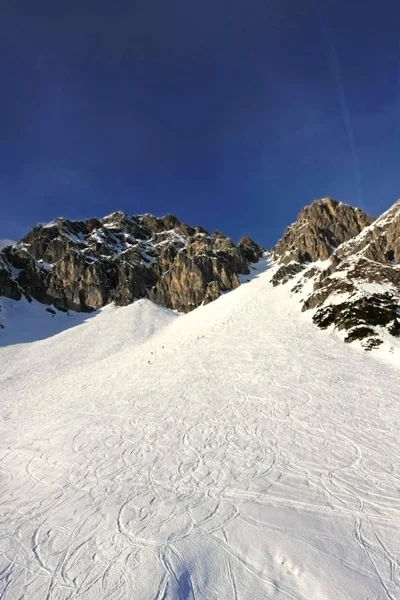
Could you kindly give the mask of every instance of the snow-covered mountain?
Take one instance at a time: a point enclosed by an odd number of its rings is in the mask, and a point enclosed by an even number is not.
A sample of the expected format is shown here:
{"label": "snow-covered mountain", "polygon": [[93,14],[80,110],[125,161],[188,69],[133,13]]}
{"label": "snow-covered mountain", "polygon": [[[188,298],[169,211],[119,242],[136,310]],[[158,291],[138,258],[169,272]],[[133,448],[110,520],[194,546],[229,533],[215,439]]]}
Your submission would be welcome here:
{"label": "snow-covered mountain", "polygon": [[[6,311],[11,309],[5,299],[41,303],[49,318],[64,310],[68,313],[93,311],[110,304],[127,305],[139,298],[148,298],[157,304],[181,312],[189,312],[218,298],[223,293],[237,288],[244,276],[250,273],[250,265],[263,257],[264,249],[249,238],[244,236],[237,244],[217,231],[211,235],[201,227],[192,227],[181,222],[173,215],[157,218],[151,215],[128,216],[118,211],[103,218],[72,221],[62,218],[47,224],[34,227],[22,240],[0,251],[0,327],[6,327]],[[399,306],[400,300],[399,249],[400,201],[376,221],[359,209],[325,197],[304,208],[295,223],[288,227],[283,236],[268,254],[269,262],[278,267],[271,282],[273,286],[290,285],[311,320],[320,327],[335,329],[346,342],[355,342],[369,351],[383,345],[390,347],[400,334]]]}
{"label": "snow-covered mountain", "polygon": [[303,310],[309,311],[315,324],[324,329],[333,328],[340,332],[346,342],[360,342],[365,349],[370,350],[385,344],[391,344],[400,334],[400,201],[396,203],[378,219],[374,220],[359,210],[327,198],[316,202],[302,211],[297,222],[287,230],[272,252],[272,256],[280,266],[273,278],[273,284],[288,283],[296,274],[297,280],[291,291],[298,293],[303,303]]}
{"label": "snow-covered mountain", "polygon": [[62,218],[50,223],[34,227],[18,244],[5,248],[0,254],[0,294],[15,300],[23,298],[33,299],[59,310],[92,311],[113,302],[119,305],[126,305],[138,298],[147,297],[161,305],[184,312],[191,310],[218,297],[222,292],[232,290],[240,284],[239,274],[249,274],[249,262],[258,260],[264,250],[247,237],[243,237],[237,245],[220,233],[210,234],[200,227],[193,228],[181,222],[173,215],[157,218],[151,215],[128,216],[119,211],[100,219],[73,221]]}
{"label": "snow-covered mountain", "polygon": [[183,600],[330,600],[380,598],[395,600],[400,597],[400,487],[398,427],[400,411],[398,398],[399,350],[393,337],[394,354],[383,345],[374,353],[361,352],[355,345],[344,344],[335,333],[316,329],[291,287],[301,284],[302,272],[285,285],[271,285],[280,264],[271,267],[263,257],[237,289],[183,316],[143,298],[122,308],[112,303],[95,312],[47,313],[38,301],[4,299],[8,322],[0,337],[0,517],[0,599],[36,600]]}

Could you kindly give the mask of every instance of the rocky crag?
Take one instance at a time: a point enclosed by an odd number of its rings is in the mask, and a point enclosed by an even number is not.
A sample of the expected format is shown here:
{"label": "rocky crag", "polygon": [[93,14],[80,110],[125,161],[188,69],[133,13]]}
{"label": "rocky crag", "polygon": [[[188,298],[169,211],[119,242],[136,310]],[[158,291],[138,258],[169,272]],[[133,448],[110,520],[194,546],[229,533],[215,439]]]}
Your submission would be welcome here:
{"label": "rocky crag", "polygon": [[378,219],[373,219],[359,209],[325,198],[302,210],[296,223],[289,227],[282,238],[271,251],[271,260],[276,263],[276,271],[272,280],[273,285],[285,284],[297,279],[292,291],[300,293],[304,311],[310,310],[315,324],[322,328],[332,327],[342,332],[346,342],[359,340],[367,350],[381,345],[387,336],[400,337],[400,201]]}
{"label": "rocky crag", "polygon": [[187,312],[218,297],[222,292],[232,290],[240,285],[239,275],[250,273],[250,263],[257,262],[265,250],[247,237],[243,237],[237,245],[220,233],[210,234],[201,227],[189,227],[170,214],[160,219],[151,215],[127,216],[119,211],[103,218],[74,221],[61,218],[44,225],[38,225],[16,244],[8,246],[0,252],[0,295],[16,300],[23,298],[34,299],[49,306],[49,310],[92,311],[112,302],[123,306],[138,298],[147,297],[158,304],[182,312]]}
{"label": "rocky crag", "polygon": [[[264,249],[246,236],[237,243],[218,232],[211,234],[200,227],[189,227],[171,214],[159,219],[151,215],[127,216],[119,211],[103,218],[72,221],[61,218],[45,225],[37,225],[19,242],[0,251],[0,295],[15,300],[36,300],[47,306],[48,311],[92,311],[112,302],[124,306],[139,298],[146,297],[158,304],[182,312],[188,312],[219,297],[222,293],[239,287],[241,275],[249,274],[252,265],[264,255]],[[378,347],[385,340],[400,336],[400,201],[376,220],[361,210],[325,197],[302,209],[296,222],[287,228],[282,237],[268,254],[273,270],[271,285],[288,285],[318,327],[338,329],[346,342],[358,341],[367,349]]]}

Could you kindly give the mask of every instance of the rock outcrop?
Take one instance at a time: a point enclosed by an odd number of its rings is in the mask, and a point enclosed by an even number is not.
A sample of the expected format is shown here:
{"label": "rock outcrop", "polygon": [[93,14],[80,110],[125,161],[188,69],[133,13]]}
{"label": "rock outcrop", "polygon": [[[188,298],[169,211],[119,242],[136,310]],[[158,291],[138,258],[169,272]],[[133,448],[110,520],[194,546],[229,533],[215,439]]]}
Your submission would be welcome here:
{"label": "rock outcrop", "polygon": [[[386,333],[396,337],[400,336],[400,202],[396,203],[391,209],[375,220],[357,209],[325,199],[316,202],[302,211],[297,222],[288,230],[272,251],[272,255],[278,266],[272,280],[273,284],[285,283],[297,276],[297,281],[293,291],[303,293],[303,311],[312,310],[312,318],[315,324],[322,328],[332,327],[342,332],[346,342],[360,341],[367,350],[380,346]],[[310,281],[313,287],[310,293],[304,293]]]}
{"label": "rock outcrop", "polygon": [[[240,275],[249,274],[251,263],[258,262],[265,250],[248,237],[243,237],[237,244],[219,232],[211,234],[200,227],[192,227],[179,221],[173,214],[158,218],[150,214],[130,216],[118,211],[103,218],[72,221],[61,218],[45,225],[37,225],[18,243],[7,246],[0,251],[0,295],[17,301],[23,298],[34,299],[46,305],[49,311],[59,310],[92,311],[112,302],[124,306],[139,298],[146,297],[158,304],[182,312],[187,312],[217,299],[223,292],[235,289],[240,285]],[[269,254],[273,267],[272,286],[289,285],[317,326],[324,328],[332,327],[341,333],[346,342],[358,341],[367,349],[378,347],[386,339],[400,336],[400,201],[376,220],[357,208],[324,197],[301,210],[298,220],[288,228]]]}
{"label": "rock outcrop", "polygon": [[330,198],[323,198],[302,209],[296,222],[287,228],[283,236],[272,250],[273,257],[285,264],[293,262],[303,264],[320,260],[327,260],[339,245],[357,236],[365,227],[373,222],[373,218],[359,209],[336,201]]}
{"label": "rock outcrop", "polygon": [[338,247],[332,256],[327,267],[316,276],[313,293],[304,302],[304,310],[315,309],[313,316],[314,322],[321,327],[333,326],[338,329],[346,331],[345,341],[362,340],[363,345],[369,349],[380,345],[383,341],[382,333],[386,330],[391,336],[400,337],[400,263],[400,202],[397,202],[393,207],[352,239]]}
{"label": "rock outcrop", "polygon": [[237,245],[221,234],[210,234],[200,227],[193,228],[181,222],[172,214],[159,219],[151,215],[128,216],[120,211],[103,218],[73,221],[62,218],[45,225],[37,225],[17,244],[4,248],[0,255],[0,295],[17,300],[23,297],[33,299],[61,310],[91,311],[112,302],[123,306],[138,298],[147,297],[159,304],[183,312],[187,312],[218,297],[223,292],[240,286],[239,275],[250,273],[250,263],[258,261],[265,251],[249,238],[243,238]]}

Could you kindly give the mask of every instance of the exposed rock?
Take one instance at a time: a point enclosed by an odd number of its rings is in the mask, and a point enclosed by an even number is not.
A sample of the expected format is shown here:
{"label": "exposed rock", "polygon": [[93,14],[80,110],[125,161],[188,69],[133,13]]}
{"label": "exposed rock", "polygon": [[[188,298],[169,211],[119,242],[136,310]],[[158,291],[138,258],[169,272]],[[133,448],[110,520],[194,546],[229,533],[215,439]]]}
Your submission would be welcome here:
{"label": "exposed rock", "polygon": [[335,253],[337,261],[342,261],[348,257],[361,256],[367,259],[381,263],[391,265],[400,263],[400,199],[387,211],[362,231],[362,234],[355,237],[339,247]]}
{"label": "exposed rock", "polygon": [[382,293],[371,296],[352,297],[337,304],[329,304],[323,307],[314,314],[313,319],[314,323],[324,329],[332,325],[339,330],[345,330],[348,332],[344,341],[350,342],[357,339],[360,340],[367,337],[375,337],[379,339],[377,332],[373,327],[379,327],[386,328],[389,333],[396,337],[400,337],[400,324],[397,313],[398,307],[398,303],[391,294]]}
{"label": "exposed rock", "polygon": [[5,256],[0,254],[0,290],[4,290],[2,294],[12,299],[16,300],[20,300],[22,296],[20,289],[17,283],[13,277],[12,269],[9,263],[6,259]]}
{"label": "exposed rock", "polygon": [[[216,256],[209,256],[203,253],[193,255],[189,248],[188,253],[183,252],[178,255],[172,263],[169,269],[165,270],[156,284],[150,292],[150,299],[161,305],[168,306],[182,312],[186,312],[200,305],[206,298],[210,299],[209,283],[213,283],[212,294],[213,299],[217,298],[221,291],[226,291],[234,289],[240,285],[238,274],[249,272],[246,262],[240,257],[224,253]],[[237,266],[240,270],[236,271]]]}
{"label": "exposed rock", "polygon": [[249,263],[256,263],[262,256],[265,250],[262,248],[251,239],[247,236],[244,236],[239,240],[238,247],[241,253]]}
{"label": "exposed rock", "polygon": [[271,282],[274,287],[280,284],[283,284],[287,282],[300,272],[303,271],[304,267],[302,264],[295,262],[288,264],[284,264],[277,269],[272,277]]}
{"label": "exposed rock", "polygon": [[296,222],[287,228],[283,236],[274,247],[271,253],[273,258],[283,263],[297,262],[302,264],[315,261],[328,259],[339,245],[357,235],[368,225],[373,222],[373,218],[359,209],[336,201],[330,198],[314,201],[310,206],[302,209]]}
{"label": "exposed rock", "polygon": [[357,236],[338,247],[332,256],[328,267],[316,277],[313,292],[304,302],[303,310],[317,309],[313,316],[313,321],[321,327],[332,325],[338,329],[344,329],[349,332],[345,341],[368,339],[368,349],[379,346],[381,341],[379,328],[383,328],[393,336],[398,337],[400,330],[399,310],[400,298],[400,266],[396,263],[400,255],[399,245],[400,237],[400,202],[367,227]]}
{"label": "exposed rock", "polygon": [[208,284],[203,304],[205,305],[208,304],[216,299],[220,296],[220,288],[218,282],[214,281]]}
{"label": "exposed rock", "polygon": [[249,238],[242,238],[238,245],[222,234],[209,235],[202,227],[193,228],[181,222],[173,215],[157,218],[149,214],[130,217],[120,211],[99,219],[72,221],[62,218],[45,225],[37,225],[18,244],[6,248],[0,255],[0,294],[18,300],[23,295],[62,310],[91,311],[112,302],[122,305],[130,304],[135,298],[147,297],[160,304],[184,313],[215,299],[224,291],[233,289],[240,285],[239,274],[249,274],[249,263],[257,261],[265,251]]}
{"label": "exposed rock", "polygon": [[[240,284],[239,275],[250,274],[250,264],[258,261],[265,250],[245,235],[237,244],[220,232],[210,234],[201,227],[193,227],[180,222],[173,214],[158,218],[152,215],[128,216],[120,211],[102,218],[73,221],[60,218],[49,224],[36,226],[18,243],[4,248],[0,253],[0,294],[17,301],[23,297],[36,300],[48,306],[51,315],[55,309],[64,310],[91,311],[112,302],[123,306],[138,298],[147,297],[157,303],[180,312],[186,312],[216,299],[224,292],[237,288]],[[383,331],[395,337],[400,337],[400,201],[375,221],[361,210],[324,198],[301,210],[298,220],[286,232],[269,254],[276,268],[271,281],[274,286],[296,279],[291,291],[300,295],[304,311],[310,310],[314,323],[322,328],[333,327],[343,332],[346,342],[360,341],[369,350],[378,347],[382,342]]]}
{"label": "exposed rock", "polygon": [[382,344],[382,330],[398,338],[400,330],[399,310],[400,298],[400,245],[400,201],[375,221],[360,210],[335,202],[330,199],[315,202],[301,211],[298,221],[287,230],[272,252],[272,257],[279,265],[272,279],[272,284],[285,283],[296,276],[309,263],[313,263],[292,289],[293,294],[302,292],[308,279],[313,283],[313,291],[303,301],[303,311],[313,309],[313,322],[321,328],[333,327],[345,333],[345,342],[361,341],[363,346],[370,350]]}

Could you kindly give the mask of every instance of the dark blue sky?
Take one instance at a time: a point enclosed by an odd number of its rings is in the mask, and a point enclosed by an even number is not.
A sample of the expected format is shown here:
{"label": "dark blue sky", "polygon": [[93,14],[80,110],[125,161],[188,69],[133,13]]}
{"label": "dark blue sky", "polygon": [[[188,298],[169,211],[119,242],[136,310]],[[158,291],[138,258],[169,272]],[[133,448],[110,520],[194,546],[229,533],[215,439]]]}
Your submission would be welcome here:
{"label": "dark blue sky", "polygon": [[0,237],[16,239],[37,222],[61,215],[72,218],[100,216],[118,209],[131,213],[152,212],[159,215],[172,212],[187,222],[220,229],[235,238],[246,232],[269,247],[305,204],[326,194],[378,214],[400,197],[400,5],[398,0],[216,0],[101,0],[63,3],[45,0],[2,0],[0,7]]}

